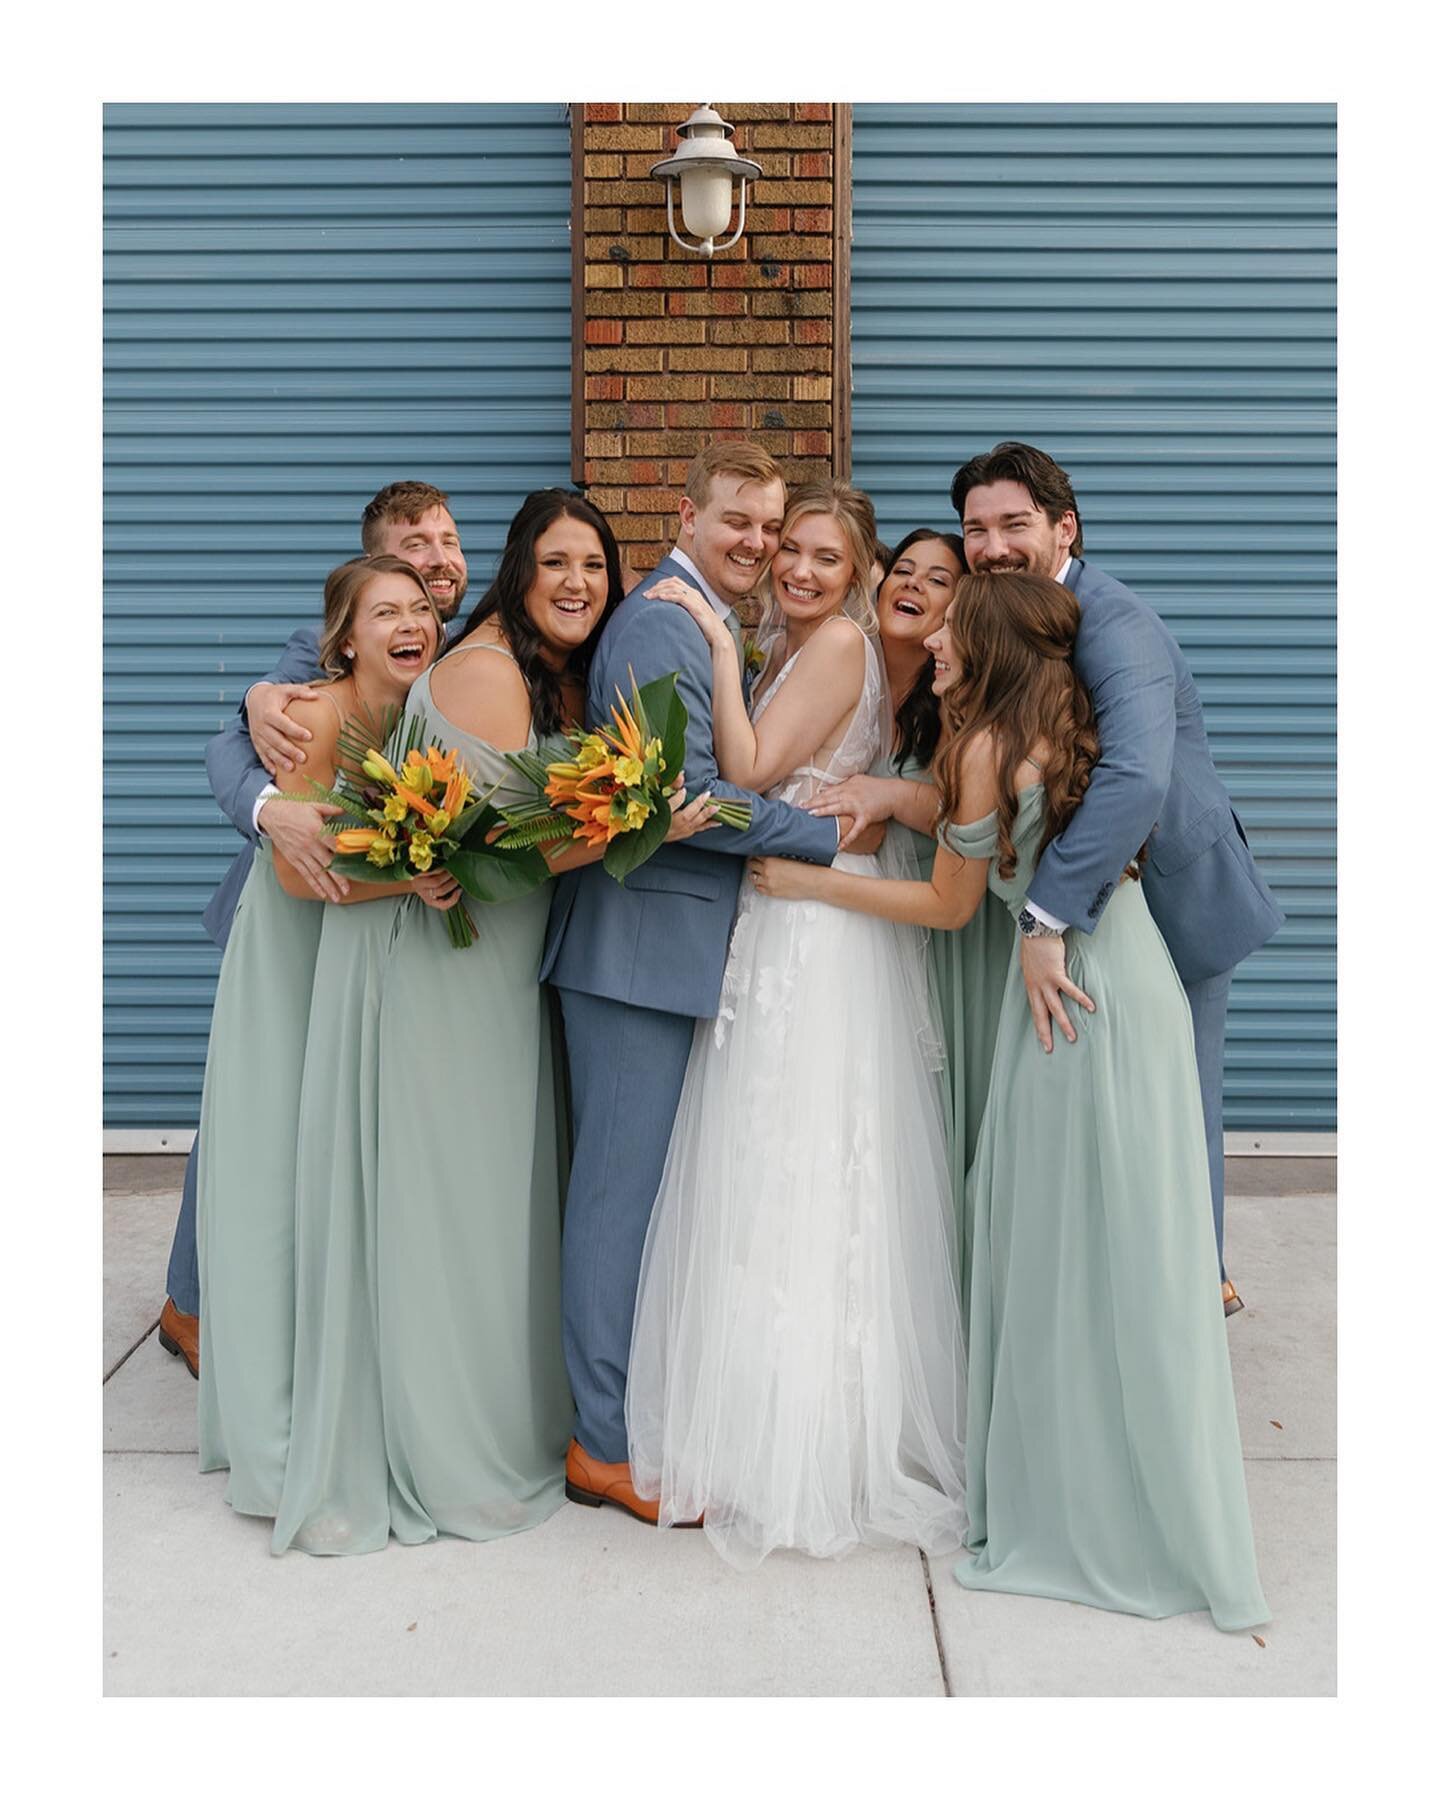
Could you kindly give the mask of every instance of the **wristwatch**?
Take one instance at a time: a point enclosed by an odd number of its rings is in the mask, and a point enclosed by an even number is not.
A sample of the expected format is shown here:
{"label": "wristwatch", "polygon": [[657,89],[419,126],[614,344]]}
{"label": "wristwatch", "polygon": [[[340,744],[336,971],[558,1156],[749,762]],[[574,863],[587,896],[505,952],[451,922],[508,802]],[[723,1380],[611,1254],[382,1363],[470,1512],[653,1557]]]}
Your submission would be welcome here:
{"label": "wristwatch", "polygon": [[1042,922],[1027,905],[1022,909],[1017,918],[1018,928],[1022,936],[1029,938],[1063,938],[1063,931]]}

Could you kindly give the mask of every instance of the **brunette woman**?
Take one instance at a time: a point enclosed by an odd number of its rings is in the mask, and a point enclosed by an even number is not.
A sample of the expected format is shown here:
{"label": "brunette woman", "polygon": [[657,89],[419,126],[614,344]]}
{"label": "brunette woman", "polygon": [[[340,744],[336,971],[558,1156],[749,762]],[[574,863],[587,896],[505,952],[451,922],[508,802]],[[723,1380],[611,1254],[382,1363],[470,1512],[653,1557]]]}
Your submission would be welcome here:
{"label": "brunette woman", "polygon": [[[955,1569],[961,1585],[1062,1598],[1153,1617],[1206,1608],[1221,1629],[1251,1629],[1269,1616],[1255,1564],[1223,1317],[1215,1287],[1207,1154],[1188,1000],[1137,880],[1124,880],[1093,933],[1066,944],[1070,977],[1090,1001],[1070,1008],[1077,1038],[1047,1054],[1038,1044],[1016,959],[1007,982],[988,1102],[969,1184],[974,1219],[967,1466],[971,1559]],[[930,883],[880,883],[767,859],[754,870],[761,892],[811,898],[915,923],[954,928],[973,915],[987,884],[1018,914],[1039,854],[1079,805],[1099,750],[1090,702],[1070,663],[1079,620],[1077,602],[1060,584],[1023,573],[965,576],[947,625],[930,640],[951,734],[935,765],[943,822]]]}

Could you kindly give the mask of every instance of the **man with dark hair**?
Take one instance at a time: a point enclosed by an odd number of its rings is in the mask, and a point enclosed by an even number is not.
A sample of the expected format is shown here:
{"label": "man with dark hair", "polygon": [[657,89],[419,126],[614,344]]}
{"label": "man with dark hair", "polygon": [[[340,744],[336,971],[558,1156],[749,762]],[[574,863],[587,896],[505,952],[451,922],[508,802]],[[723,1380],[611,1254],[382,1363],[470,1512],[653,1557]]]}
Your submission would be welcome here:
{"label": "man with dark hair", "polygon": [[1035,447],[1009,440],[968,461],[955,475],[950,496],[962,523],[967,565],[976,572],[1023,570],[1052,577],[1073,591],[1082,613],[1073,662],[1094,703],[1101,753],[1080,808],[1040,859],[1019,920],[1021,967],[1039,1041],[1051,1052],[1053,1025],[1072,1043],[1077,1039],[1062,996],[1089,1003],[1067,975],[1063,933],[1071,928],[1090,934],[1131,860],[1148,845],[1143,891],[1190,999],[1207,1140],[1217,1252],[1227,1313],[1242,1306],[1224,1272],[1222,1079],[1226,1005],[1234,967],[1278,931],[1284,917],[1260,875],[1210,754],[1198,692],[1179,646],[1153,609],[1115,579],[1082,558],[1081,518],[1069,477],[1053,458]]}
{"label": "man with dark hair", "polygon": [[[206,748],[206,769],[216,801],[246,841],[205,910],[204,924],[213,941],[223,948],[260,834],[269,836],[322,900],[340,898],[349,885],[329,868],[334,843],[322,828],[332,809],[284,799],[270,778],[276,769],[303,764],[309,731],[288,718],[285,709],[306,684],[319,679],[318,624],[307,624],[293,632],[274,671],[247,690],[243,706]],[[418,569],[443,621],[454,621],[467,587],[467,568],[446,493],[428,483],[408,481],[389,484],[375,495],[362,511],[360,536],[363,553],[395,555]],[[192,1146],[167,1274],[167,1297],[159,1325],[160,1343],[198,1376],[200,1299],[195,1229],[197,1153]]]}

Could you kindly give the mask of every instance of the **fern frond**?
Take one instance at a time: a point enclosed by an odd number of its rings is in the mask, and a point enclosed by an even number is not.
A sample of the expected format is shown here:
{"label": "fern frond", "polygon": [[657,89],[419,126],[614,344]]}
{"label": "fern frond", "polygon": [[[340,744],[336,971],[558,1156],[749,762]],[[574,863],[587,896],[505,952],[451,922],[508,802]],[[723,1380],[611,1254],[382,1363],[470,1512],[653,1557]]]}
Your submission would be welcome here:
{"label": "fern frond", "polygon": [[507,849],[525,849],[567,840],[574,835],[574,822],[558,815],[549,813],[529,819],[513,822],[498,841],[501,847]]}

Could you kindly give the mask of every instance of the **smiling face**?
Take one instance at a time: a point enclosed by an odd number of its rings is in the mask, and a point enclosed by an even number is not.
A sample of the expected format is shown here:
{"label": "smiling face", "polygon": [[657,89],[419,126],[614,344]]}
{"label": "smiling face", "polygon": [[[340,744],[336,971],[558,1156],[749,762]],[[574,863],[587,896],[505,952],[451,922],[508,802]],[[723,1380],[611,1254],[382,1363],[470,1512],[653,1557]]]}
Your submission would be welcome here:
{"label": "smiling face", "polygon": [[922,645],[938,629],[955,595],[956,585],[963,571],[953,551],[939,538],[919,539],[898,555],[876,594],[880,636],[890,643]]}
{"label": "smiling face", "polygon": [[439,643],[439,628],[433,603],[415,580],[403,574],[388,572],[377,574],[365,585],[356,602],[350,629],[340,647],[352,671],[361,679],[407,689],[433,659]]}
{"label": "smiling face", "polygon": [[960,677],[960,669],[954,635],[951,626],[951,613],[947,610],[936,629],[925,638],[924,645],[934,660],[934,673],[930,688],[936,695],[942,694]]}
{"label": "smiling face", "polygon": [[717,596],[732,603],[749,595],[775,553],[785,506],[785,491],[783,481],[757,482],[726,474],[714,475],[705,505],[698,508],[688,495],[681,498],[678,546],[689,556]]}
{"label": "smiling face", "polygon": [[1022,571],[1048,577],[1057,577],[1077,533],[1076,514],[1066,510],[1054,524],[1021,482],[1002,480],[970,489],[964,501],[963,534],[968,567],[975,572]]}
{"label": "smiling face", "polygon": [[392,555],[407,562],[420,573],[443,621],[455,616],[468,586],[468,573],[455,523],[447,508],[436,505],[415,521],[393,520],[383,523],[374,553]]}
{"label": "smiling face", "polygon": [[796,518],[782,538],[771,565],[771,586],[776,600],[786,617],[798,623],[818,622],[841,609],[854,577],[854,561],[840,520],[827,513],[805,513]]}
{"label": "smiling face", "polygon": [[582,520],[562,514],[534,540],[535,573],[524,599],[524,609],[543,642],[542,654],[552,667],[561,668],[572,652],[589,638],[603,614],[609,591],[609,580],[603,545],[595,528]]}

